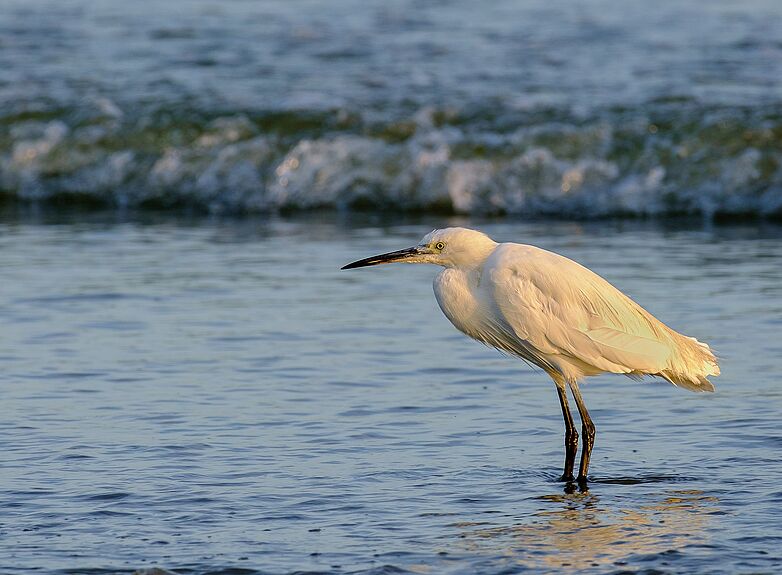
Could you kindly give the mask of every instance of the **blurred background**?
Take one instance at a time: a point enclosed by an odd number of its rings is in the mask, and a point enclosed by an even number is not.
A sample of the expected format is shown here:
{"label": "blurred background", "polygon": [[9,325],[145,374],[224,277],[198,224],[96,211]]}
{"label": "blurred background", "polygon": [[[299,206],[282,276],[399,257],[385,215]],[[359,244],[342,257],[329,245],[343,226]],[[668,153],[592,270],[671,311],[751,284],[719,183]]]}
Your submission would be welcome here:
{"label": "blurred background", "polygon": [[478,5],[467,0],[331,1],[174,1],[3,0],[0,21],[0,192],[6,200],[74,202],[106,206],[191,207],[210,212],[267,212],[314,207],[566,216],[680,214],[780,216],[782,207],[782,8],[776,0],[661,2],[593,0],[499,0]]}
{"label": "blurred background", "polygon": [[[464,0],[168,0],[0,0],[0,572],[109,575],[436,574],[582,573],[777,573],[782,571],[782,459],[782,387],[782,3],[775,1]],[[546,375],[459,335],[436,308],[428,266],[392,266],[340,272],[346,262],[415,244],[432,229],[451,225],[480,228],[499,241],[530,243],[564,254],[597,271],[673,328],[712,344],[723,366],[714,394],[693,394],[663,383],[600,375],[581,387],[598,430],[588,492],[571,492],[558,482],[563,458],[563,426],[556,392]]]}

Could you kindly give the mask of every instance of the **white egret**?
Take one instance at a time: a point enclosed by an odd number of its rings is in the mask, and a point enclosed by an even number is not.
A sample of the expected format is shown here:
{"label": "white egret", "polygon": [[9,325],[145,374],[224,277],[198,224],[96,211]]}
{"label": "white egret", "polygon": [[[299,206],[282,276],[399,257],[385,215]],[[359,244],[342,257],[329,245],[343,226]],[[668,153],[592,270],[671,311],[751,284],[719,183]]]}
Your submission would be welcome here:
{"label": "white egret", "polygon": [[679,387],[698,392],[715,391],[707,377],[720,374],[717,361],[708,345],[669,328],[600,276],[566,257],[529,245],[496,242],[481,232],[463,228],[432,230],[417,246],[356,261],[343,267],[347,269],[397,262],[437,264],[446,268],[434,278],[434,292],[441,310],[457,329],[480,342],[540,367],[552,378],[557,389],[565,425],[565,464],[561,481],[572,481],[579,436],[569,409],[566,388],[570,389],[581,417],[583,445],[577,481],[585,485],[595,434],[595,428],[579,391],[578,382],[585,377],[607,372],[638,378],[648,375],[660,377]]}

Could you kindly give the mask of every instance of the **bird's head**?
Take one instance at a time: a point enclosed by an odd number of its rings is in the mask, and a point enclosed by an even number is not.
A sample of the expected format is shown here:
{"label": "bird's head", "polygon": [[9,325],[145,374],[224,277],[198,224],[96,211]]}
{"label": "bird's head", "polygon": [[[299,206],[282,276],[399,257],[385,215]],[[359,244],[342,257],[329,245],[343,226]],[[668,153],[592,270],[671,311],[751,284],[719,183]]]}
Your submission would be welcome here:
{"label": "bird's head", "polygon": [[424,237],[418,245],[408,248],[367,258],[346,265],[341,269],[348,269],[390,263],[425,263],[457,268],[467,269],[480,265],[498,244],[482,232],[465,228],[446,228],[432,231]]}

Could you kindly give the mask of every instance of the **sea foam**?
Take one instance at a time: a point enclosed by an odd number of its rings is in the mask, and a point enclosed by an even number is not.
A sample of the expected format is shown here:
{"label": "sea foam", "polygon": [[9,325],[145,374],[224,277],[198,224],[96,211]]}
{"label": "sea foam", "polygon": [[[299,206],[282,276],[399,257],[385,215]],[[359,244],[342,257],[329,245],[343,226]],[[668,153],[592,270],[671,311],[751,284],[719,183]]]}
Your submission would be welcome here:
{"label": "sea foam", "polygon": [[[6,136],[0,139],[0,185],[6,197],[23,201],[87,201],[116,206],[192,206],[212,211],[269,212],[283,209],[352,208],[410,211],[442,210],[470,214],[524,214],[588,218],[621,215],[703,214],[779,216],[782,209],[782,119],[766,111],[665,109],[650,115],[639,111],[606,113],[590,118],[519,113],[515,127],[505,114],[499,126],[492,116],[466,111],[419,110],[407,118],[379,124],[359,118],[342,127],[334,123],[290,129],[290,115],[279,126],[264,116],[239,112],[202,120],[183,115],[162,125],[153,117],[135,118],[102,99],[93,114],[68,113],[50,120],[6,118]],[[67,121],[86,116],[88,121]]]}

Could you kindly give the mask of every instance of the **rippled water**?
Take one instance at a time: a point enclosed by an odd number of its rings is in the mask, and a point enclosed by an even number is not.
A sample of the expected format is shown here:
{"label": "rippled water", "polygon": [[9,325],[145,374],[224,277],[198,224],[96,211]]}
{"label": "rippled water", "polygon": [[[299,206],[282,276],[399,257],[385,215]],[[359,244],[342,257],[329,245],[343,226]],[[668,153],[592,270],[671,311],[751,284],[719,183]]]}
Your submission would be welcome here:
{"label": "rippled water", "polygon": [[[0,572],[117,573],[155,566],[184,573],[512,573],[528,568],[535,572],[774,573],[782,567],[781,427],[782,228],[770,226],[701,227],[697,222],[589,224],[430,219],[401,221],[326,218],[214,220],[146,217],[5,215],[0,223],[0,392],[3,401],[0,422]],[[501,240],[527,241],[565,254],[593,267],[674,327],[711,343],[721,355],[723,372],[714,395],[691,394],[664,383],[637,383],[619,376],[593,378],[583,389],[598,430],[589,492],[567,494],[556,480],[563,455],[561,418],[554,388],[546,376],[459,335],[441,315],[430,291],[434,268],[403,266],[339,272],[339,266],[355,258],[409,245],[430,229],[448,223],[470,224]]]}
{"label": "rippled water", "polygon": [[592,216],[683,213],[782,216],[782,4],[777,0],[714,1],[498,0],[478,6],[473,1],[367,0],[296,1],[142,0],[4,0],[0,20],[0,196],[19,201],[91,202],[106,205],[187,205],[214,212],[270,212],[291,208],[371,206],[411,211],[435,209],[468,214],[508,213]]}

